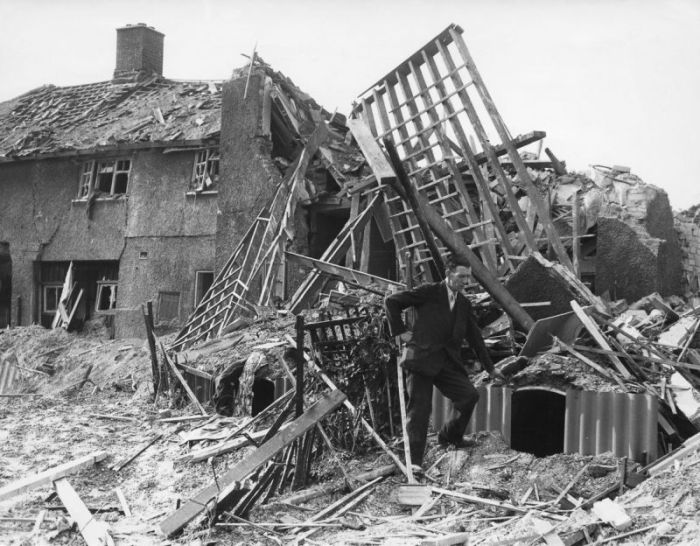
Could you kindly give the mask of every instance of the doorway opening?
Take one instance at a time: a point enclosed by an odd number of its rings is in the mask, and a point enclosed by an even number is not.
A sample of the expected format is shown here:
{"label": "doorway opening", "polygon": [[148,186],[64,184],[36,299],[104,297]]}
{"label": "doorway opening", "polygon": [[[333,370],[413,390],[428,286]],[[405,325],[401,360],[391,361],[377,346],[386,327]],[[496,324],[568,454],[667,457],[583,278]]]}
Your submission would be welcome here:
{"label": "doorway opening", "polygon": [[275,401],[275,386],[274,382],[266,379],[256,379],[254,381],[252,390],[253,394],[251,412],[251,416],[254,417]]}
{"label": "doorway opening", "polygon": [[543,388],[536,387],[520,389],[512,393],[511,404],[511,448],[518,451],[531,453],[536,456],[541,457],[563,452],[564,446],[564,437],[566,398],[563,393]]}

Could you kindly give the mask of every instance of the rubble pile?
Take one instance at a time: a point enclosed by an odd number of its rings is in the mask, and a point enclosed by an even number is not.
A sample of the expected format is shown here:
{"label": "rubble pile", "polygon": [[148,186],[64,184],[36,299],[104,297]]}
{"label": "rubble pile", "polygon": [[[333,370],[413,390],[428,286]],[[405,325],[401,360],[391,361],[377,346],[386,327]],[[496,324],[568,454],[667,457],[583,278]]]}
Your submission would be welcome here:
{"label": "rubble pile", "polygon": [[[361,95],[349,120],[329,114],[285,77],[254,56],[247,70],[263,78],[293,159],[273,158],[283,173],[278,186],[178,333],[157,338],[150,302],[144,309],[146,340],[109,340],[67,332],[71,313],[60,305],[52,331],[35,326],[0,330],[0,437],[4,464],[0,468],[0,540],[13,544],[40,541],[77,544],[79,533],[87,543],[396,544],[627,544],[692,544],[699,525],[696,493],[700,479],[700,309],[693,298],[679,298],[681,262],[666,194],[621,167],[597,168],[596,180],[568,172],[548,149],[545,163],[517,149],[544,137],[541,131],[511,139],[462,40],[460,27],[453,25]],[[491,356],[506,382],[489,378],[466,346],[462,356],[480,394],[467,445],[447,448],[430,435],[424,465],[414,470],[404,457],[399,348],[389,334],[382,304],[388,292],[443,279],[447,255],[470,268],[476,281],[467,291]],[[187,107],[188,116],[216,107],[220,86],[158,80],[104,85],[106,94],[84,114],[118,142],[120,110],[139,94],[183,93],[197,103]],[[38,146],[61,146],[41,123],[32,131],[20,123],[31,108],[43,108],[47,122],[72,137],[63,115],[80,96],[80,89],[43,89],[22,97],[12,106],[18,129],[0,145],[13,155],[34,154]],[[293,253],[300,244],[297,207],[335,184],[352,205],[349,219],[318,259]],[[131,128],[144,139],[177,139],[166,131],[176,112],[159,109]],[[400,281],[373,274],[372,241],[393,245]],[[433,400],[433,428],[452,409],[437,396]],[[190,119],[205,139],[216,126]],[[482,120],[471,101],[487,105]],[[485,126],[502,140],[497,146]]]}

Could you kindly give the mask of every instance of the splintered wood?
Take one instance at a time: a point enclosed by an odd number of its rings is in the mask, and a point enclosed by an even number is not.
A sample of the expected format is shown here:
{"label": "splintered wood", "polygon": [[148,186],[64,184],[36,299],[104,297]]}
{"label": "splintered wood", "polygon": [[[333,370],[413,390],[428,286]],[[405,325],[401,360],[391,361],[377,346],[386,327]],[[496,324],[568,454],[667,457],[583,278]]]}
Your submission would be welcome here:
{"label": "splintered wood", "polygon": [[326,415],[335,409],[345,401],[345,395],[337,389],[307,410],[302,416],[298,418],[286,429],[278,433],[250,456],[245,459],[231,469],[215,483],[201,490],[197,495],[160,523],[160,529],[165,536],[172,536],[204,511],[208,503],[215,500],[217,504],[222,504],[240,488],[240,482],[258,468],[267,462],[283,449],[305,433]]}

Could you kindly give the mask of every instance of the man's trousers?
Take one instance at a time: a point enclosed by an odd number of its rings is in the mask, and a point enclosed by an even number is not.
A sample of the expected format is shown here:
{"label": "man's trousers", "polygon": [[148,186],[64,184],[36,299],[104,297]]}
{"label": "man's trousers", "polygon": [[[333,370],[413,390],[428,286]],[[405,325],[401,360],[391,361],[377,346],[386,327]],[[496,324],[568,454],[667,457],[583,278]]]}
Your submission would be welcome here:
{"label": "man's trousers", "polygon": [[469,379],[464,367],[447,358],[446,363],[436,376],[430,377],[411,372],[407,373],[408,404],[407,409],[407,429],[412,461],[413,464],[422,465],[427,438],[427,433],[432,406],[433,386],[437,388],[445,397],[452,401],[456,416],[442,427],[440,434],[446,441],[453,443],[461,440],[479,398],[478,392]]}

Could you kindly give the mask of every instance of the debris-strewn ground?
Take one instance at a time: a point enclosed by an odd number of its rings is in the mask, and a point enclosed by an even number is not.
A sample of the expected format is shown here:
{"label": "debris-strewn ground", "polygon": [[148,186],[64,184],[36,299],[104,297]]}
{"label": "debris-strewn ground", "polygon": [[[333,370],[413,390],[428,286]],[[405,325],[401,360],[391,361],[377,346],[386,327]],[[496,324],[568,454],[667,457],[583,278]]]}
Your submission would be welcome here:
{"label": "debris-strewn ground", "polygon": [[[102,449],[109,454],[104,461],[67,478],[97,519],[108,524],[116,544],[286,544],[294,540],[288,529],[274,528],[270,524],[302,522],[346,493],[320,497],[299,506],[272,501],[253,510],[249,519],[260,526],[190,526],[182,536],[170,542],[157,533],[157,524],[183,501],[254,450],[250,445],[212,460],[190,463],[184,456],[206,444],[196,438],[221,438],[245,418],[218,418],[203,426],[207,419],[170,423],[161,419],[195,414],[192,408],[170,409],[164,396],[154,405],[150,384],[150,361],[146,343],[141,340],[112,341],[31,327],[3,331],[0,335],[0,353],[13,352],[24,368],[52,370],[53,376],[23,371],[15,391],[42,395],[0,399],[0,486]],[[434,505],[417,515],[397,502],[397,489],[406,482],[398,473],[377,484],[367,499],[342,516],[328,521],[311,537],[310,544],[420,544],[421,540],[459,531],[470,532],[470,544],[543,544],[540,530],[550,525],[560,537],[571,537],[586,524],[598,541],[623,533],[601,523],[590,513],[573,506],[620,481],[619,460],[611,455],[591,456],[561,454],[543,458],[510,450],[498,434],[477,433],[475,447],[450,451],[431,442],[426,458],[428,478],[422,481],[437,487],[519,507],[520,513],[473,503],[443,495],[433,495]],[[696,454],[617,498],[632,518],[632,526],[624,532],[650,528],[610,544],[698,544],[700,465]],[[48,485],[0,502],[0,544],[84,544],[79,532],[73,527]],[[342,466],[351,476],[390,463],[385,453],[374,451],[360,457],[339,450]],[[315,464],[313,476],[325,482],[342,477],[336,461],[328,456]],[[554,516],[544,510],[585,466]],[[162,437],[119,471],[111,467],[161,433]],[[125,517],[115,491],[118,486],[123,492],[133,516]],[[41,510],[48,511],[41,529],[32,536],[35,519]],[[91,363],[90,380],[77,389]]]}

